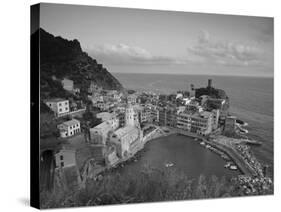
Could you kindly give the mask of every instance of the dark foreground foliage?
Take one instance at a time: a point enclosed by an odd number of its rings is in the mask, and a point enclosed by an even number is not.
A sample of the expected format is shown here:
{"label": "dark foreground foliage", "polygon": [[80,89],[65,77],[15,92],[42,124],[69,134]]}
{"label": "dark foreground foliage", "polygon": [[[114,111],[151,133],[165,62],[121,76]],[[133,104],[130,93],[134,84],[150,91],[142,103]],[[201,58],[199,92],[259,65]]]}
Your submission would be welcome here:
{"label": "dark foreground foliage", "polygon": [[110,173],[105,175],[101,181],[88,181],[85,188],[75,191],[65,191],[49,193],[45,192],[41,193],[41,208],[67,207],[90,206],[99,205],[116,204],[137,203],[162,201],[185,200],[212,198],[230,197],[250,195],[264,195],[273,193],[273,187],[271,186],[261,189],[259,193],[245,193],[238,180],[238,178],[230,179],[223,177],[219,179],[215,176],[209,177],[207,178],[202,175],[197,179],[189,179],[186,175],[178,173],[174,169],[158,170],[146,167],[141,172],[128,174]]}

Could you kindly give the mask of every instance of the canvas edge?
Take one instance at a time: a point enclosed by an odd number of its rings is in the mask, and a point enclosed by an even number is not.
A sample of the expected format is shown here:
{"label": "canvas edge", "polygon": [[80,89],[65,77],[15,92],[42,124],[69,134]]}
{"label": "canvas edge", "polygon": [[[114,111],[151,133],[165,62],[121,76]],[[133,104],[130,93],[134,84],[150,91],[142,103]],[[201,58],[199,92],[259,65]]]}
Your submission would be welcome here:
{"label": "canvas edge", "polygon": [[39,73],[40,53],[39,38],[40,38],[39,34],[40,20],[40,4],[30,5],[30,94],[31,98],[30,115],[31,120],[30,133],[30,139],[31,137],[30,144],[30,206],[35,208],[40,209],[40,192],[39,187],[40,175],[39,171],[40,159],[39,152],[40,154],[39,148],[40,144],[39,131],[39,123],[40,125],[39,116],[40,101],[39,98]]}

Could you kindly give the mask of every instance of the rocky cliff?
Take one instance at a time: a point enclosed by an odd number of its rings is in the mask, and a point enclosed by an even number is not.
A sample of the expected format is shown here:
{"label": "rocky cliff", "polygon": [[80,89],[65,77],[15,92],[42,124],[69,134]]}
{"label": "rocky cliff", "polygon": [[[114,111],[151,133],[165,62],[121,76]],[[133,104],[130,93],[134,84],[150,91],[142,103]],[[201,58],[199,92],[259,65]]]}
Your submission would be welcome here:
{"label": "rocky cliff", "polygon": [[59,97],[63,94],[62,87],[59,82],[62,79],[66,77],[74,81],[74,84],[78,86],[82,91],[86,91],[92,81],[104,89],[115,90],[122,90],[123,88],[119,81],[109,73],[105,67],[94,59],[91,58],[87,53],[83,51],[78,40],[67,40],[61,37],[56,37],[53,35],[40,28],[40,30],[34,33],[39,33],[40,39],[40,85],[41,97],[57,96]]}

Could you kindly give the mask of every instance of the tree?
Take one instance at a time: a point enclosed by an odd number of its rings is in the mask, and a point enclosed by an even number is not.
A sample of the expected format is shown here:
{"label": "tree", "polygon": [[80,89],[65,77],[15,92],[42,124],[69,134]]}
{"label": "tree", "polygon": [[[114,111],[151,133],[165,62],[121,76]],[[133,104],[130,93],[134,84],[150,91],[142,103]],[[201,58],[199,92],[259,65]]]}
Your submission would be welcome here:
{"label": "tree", "polygon": [[54,118],[54,115],[51,113],[40,113],[40,137],[43,138],[54,136],[58,137],[59,135],[59,130],[57,128],[57,124],[58,124]]}

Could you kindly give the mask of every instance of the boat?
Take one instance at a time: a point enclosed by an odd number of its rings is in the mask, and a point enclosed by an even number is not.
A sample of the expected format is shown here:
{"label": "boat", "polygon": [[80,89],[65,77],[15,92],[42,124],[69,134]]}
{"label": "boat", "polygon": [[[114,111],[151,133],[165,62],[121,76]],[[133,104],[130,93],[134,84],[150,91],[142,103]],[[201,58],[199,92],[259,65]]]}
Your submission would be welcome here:
{"label": "boat", "polygon": [[168,167],[166,168],[174,166],[174,164],[170,162],[169,162],[165,164],[165,167]]}
{"label": "boat", "polygon": [[229,168],[232,170],[237,170],[237,166],[235,165],[231,165]]}
{"label": "boat", "polygon": [[228,160],[229,160],[229,157],[226,155],[222,153],[221,156],[223,159]]}
{"label": "boat", "polygon": [[227,162],[225,166],[223,167],[228,168],[231,166],[231,162]]}
{"label": "boat", "polygon": [[253,145],[262,145],[262,142],[261,141],[253,140],[245,139],[240,141],[242,141],[242,142]]}
{"label": "boat", "polygon": [[245,134],[249,133],[248,132],[248,130],[243,128],[242,127],[240,124],[236,123],[237,128],[239,129],[240,133]]}
{"label": "boat", "polygon": [[205,145],[205,142],[201,141],[203,142],[200,142],[200,145]]}
{"label": "boat", "polygon": [[236,122],[237,123],[241,125],[242,126],[248,126],[248,123],[239,119],[237,119]]}

